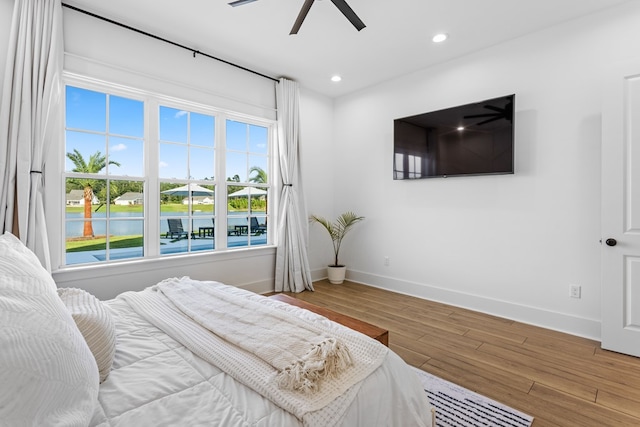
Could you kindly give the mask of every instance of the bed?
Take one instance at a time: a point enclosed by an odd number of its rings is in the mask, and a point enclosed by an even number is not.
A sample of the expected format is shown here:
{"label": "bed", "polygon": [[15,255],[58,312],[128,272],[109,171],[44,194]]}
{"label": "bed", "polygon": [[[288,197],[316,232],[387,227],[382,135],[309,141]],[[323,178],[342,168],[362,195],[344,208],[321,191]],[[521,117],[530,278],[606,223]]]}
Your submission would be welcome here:
{"label": "bed", "polygon": [[[376,341],[309,311],[222,283],[197,281],[186,278],[170,278],[141,292],[127,292],[110,301],[102,302],[81,289],[57,289],[51,277],[40,265],[35,255],[10,234],[4,234],[0,242],[0,425],[121,426],[432,426],[432,414],[426,396],[414,372],[394,353]],[[327,374],[330,359],[322,359],[322,368],[313,371],[317,361],[305,362],[302,370],[290,368],[291,357],[301,363],[295,350],[280,351],[298,333],[307,342],[322,337],[314,357],[335,357],[336,372]],[[230,311],[219,317],[237,316],[227,330],[212,333],[211,315],[197,310]],[[267,342],[255,340],[244,321],[256,323]],[[301,324],[305,332],[289,333],[289,329]]]}

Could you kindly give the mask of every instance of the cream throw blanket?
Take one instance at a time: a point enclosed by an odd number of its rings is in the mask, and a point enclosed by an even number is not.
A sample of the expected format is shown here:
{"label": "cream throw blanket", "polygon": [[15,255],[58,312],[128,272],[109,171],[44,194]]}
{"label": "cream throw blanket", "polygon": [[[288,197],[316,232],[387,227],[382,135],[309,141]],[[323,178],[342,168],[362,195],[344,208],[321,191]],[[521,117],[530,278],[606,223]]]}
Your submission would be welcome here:
{"label": "cream throw blanket", "polygon": [[267,310],[264,305],[244,298],[240,298],[201,282],[189,280],[168,279],[156,285],[154,289],[160,291],[185,314],[195,321],[220,337],[244,350],[253,354],[278,370],[277,381],[281,388],[309,393],[316,392],[322,381],[327,378],[337,378],[339,374],[352,365],[351,355],[341,340],[330,336],[307,322],[276,310]]}
{"label": "cream throw blanket", "polygon": [[[289,312],[294,307],[233,287],[214,282],[200,282],[186,278],[168,279],[153,287],[141,292],[127,292],[120,295],[135,311],[200,357],[215,365],[234,378],[297,417],[307,426],[317,426],[338,425],[348,407],[358,391],[363,380],[379,367],[387,356],[388,348],[364,335],[319,317],[319,321],[311,322],[300,318]],[[291,324],[304,323],[306,328],[317,328],[318,336],[327,336],[342,342],[349,350],[352,366],[338,375],[326,378],[321,383],[316,392],[308,393],[284,389],[277,384],[278,370],[254,354],[232,344],[193,320],[183,312],[160,290],[166,284],[173,284],[166,287],[176,286],[189,295],[189,287],[212,290],[223,293],[224,297],[234,299],[240,304],[248,303],[255,312],[250,315],[261,319],[268,327],[272,314],[277,318],[283,315]],[[204,301],[206,306],[213,299],[209,293],[203,294],[197,290],[195,300]]]}

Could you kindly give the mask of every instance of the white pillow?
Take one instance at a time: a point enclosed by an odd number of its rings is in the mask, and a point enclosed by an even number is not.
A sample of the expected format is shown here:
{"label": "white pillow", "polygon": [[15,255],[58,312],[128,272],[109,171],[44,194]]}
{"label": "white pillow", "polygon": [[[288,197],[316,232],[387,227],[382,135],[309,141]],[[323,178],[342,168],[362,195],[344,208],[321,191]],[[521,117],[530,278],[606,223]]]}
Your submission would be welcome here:
{"label": "white pillow", "polygon": [[[0,252],[4,253],[4,251],[12,251],[18,254],[21,254],[28,263],[32,264],[34,268],[41,266],[41,264],[37,256],[19,240],[16,236],[9,232],[5,232],[4,235],[0,235]],[[55,290],[57,287],[52,278],[49,282],[50,286]]]}
{"label": "white pillow", "polygon": [[100,381],[102,383],[107,378],[112,366],[115,354],[116,343],[115,324],[110,313],[100,300],[88,292],[81,289],[73,288],[59,288],[57,292],[70,313],[88,345],[97,363],[100,375]]}
{"label": "white pillow", "polygon": [[90,422],[97,399],[99,380],[97,365],[82,335],[56,292],[56,286],[51,276],[41,265],[34,254],[9,232],[0,237],[0,419],[5,425],[52,426],[86,426]]}

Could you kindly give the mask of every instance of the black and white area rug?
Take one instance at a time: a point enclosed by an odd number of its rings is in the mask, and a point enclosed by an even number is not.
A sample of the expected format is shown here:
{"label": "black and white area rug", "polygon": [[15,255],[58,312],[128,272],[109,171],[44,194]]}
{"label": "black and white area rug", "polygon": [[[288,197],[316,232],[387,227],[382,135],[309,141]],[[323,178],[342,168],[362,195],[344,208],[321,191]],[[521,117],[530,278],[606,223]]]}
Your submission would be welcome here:
{"label": "black and white area rug", "polygon": [[414,368],[420,379],[430,402],[436,409],[436,427],[530,427],[533,421],[532,417],[500,403],[423,371]]}

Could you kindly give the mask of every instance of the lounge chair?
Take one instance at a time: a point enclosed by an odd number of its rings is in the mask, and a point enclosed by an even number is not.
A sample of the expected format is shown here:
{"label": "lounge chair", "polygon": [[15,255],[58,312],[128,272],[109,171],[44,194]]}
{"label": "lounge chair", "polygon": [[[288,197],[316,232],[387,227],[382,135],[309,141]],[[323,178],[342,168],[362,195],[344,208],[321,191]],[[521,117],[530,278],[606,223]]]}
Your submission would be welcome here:
{"label": "lounge chair", "polygon": [[175,238],[179,239],[184,236],[184,237],[188,237],[188,232],[184,231],[181,219],[167,219],[168,223],[169,230],[166,232],[165,237],[168,238]]}
{"label": "lounge chair", "polygon": [[251,233],[254,234],[261,234],[266,233],[267,229],[267,227],[263,225],[260,225],[257,218],[255,217],[251,217]]}

